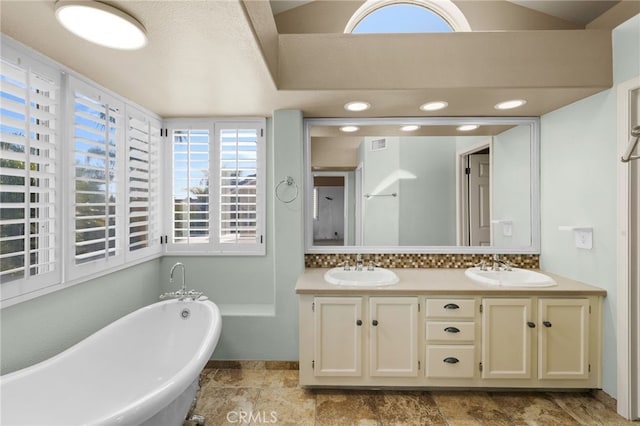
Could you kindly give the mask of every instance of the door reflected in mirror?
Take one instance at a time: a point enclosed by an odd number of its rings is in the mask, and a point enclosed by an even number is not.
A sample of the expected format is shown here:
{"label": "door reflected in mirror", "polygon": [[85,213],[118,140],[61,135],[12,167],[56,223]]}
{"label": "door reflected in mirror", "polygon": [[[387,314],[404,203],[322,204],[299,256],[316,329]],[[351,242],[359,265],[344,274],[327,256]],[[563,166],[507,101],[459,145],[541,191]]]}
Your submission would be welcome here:
{"label": "door reflected in mirror", "polygon": [[[538,119],[534,118],[432,119],[363,119],[357,120],[305,119],[306,157],[308,172],[307,185],[312,190],[307,200],[307,252],[359,251],[364,252],[396,252],[404,250],[414,252],[458,252],[499,249],[503,252],[536,253],[539,249],[538,175],[539,165]],[[338,130],[343,124],[357,124],[361,130],[347,135]],[[474,131],[462,132],[457,127],[470,122],[479,126]],[[413,132],[404,132],[399,129],[406,123],[419,125]]]}
{"label": "door reflected in mirror", "polygon": [[348,190],[348,172],[327,172],[325,173],[315,173],[313,177],[313,244],[319,246],[333,246],[354,245],[354,240],[350,237],[348,224],[355,222],[355,217],[349,215],[349,205],[353,199]]}

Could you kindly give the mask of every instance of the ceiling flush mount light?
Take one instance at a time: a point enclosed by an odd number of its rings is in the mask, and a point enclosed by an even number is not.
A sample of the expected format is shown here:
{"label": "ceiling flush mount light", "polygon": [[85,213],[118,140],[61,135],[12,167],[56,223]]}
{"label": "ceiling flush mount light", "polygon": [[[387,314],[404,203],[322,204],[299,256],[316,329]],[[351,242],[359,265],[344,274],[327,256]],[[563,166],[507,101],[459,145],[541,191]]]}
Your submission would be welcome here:
{"label": "ceiling flush mount light", "polygon": [[465,132],[475,130],[479,128],[479,126],[474,124],[465,124],[467,125],[462,125],[458,127],[457,128],[458,131],[463,131]]}
{"label": "ceiling flush mount light", "polygon": [[84,39],[103,46],[117,49],[130,50],[141,48],[147,44],[147,38],[145,28],[136,19],[122,11],[106,4],[94,1],[57,0],[55,7],[55,14],[57,19],[67,30]]}
{"label": "ceiling flush mount light", "polygon": [[364,111],[369,109],[371,106],[368,102],[360,101],[354,101],[348,103],[344,105],[345,110],[356,112]]}
{"label": "ceiling flush mount light", "polygon": [[421,127],[417,125],[405,125],[400,128],[400,130],[406,132],[410,132],[418,130]]}
{"label": "ceiling flush mount light", "polygon": [[429,102],[424,104],[420,106],[420,109],[424,111],[435,111],[446,108],[449,104],[445,101],[436,101],[432,102]]}
{"label": "ceiling flush mount light", "polygon": [[495,109],[501,110],[505,110],[517,108],[526,104],[526,100],[518,99],[516,100],[511,100],[499,103],[494,106]]}
{"label": "ceiling flush mount light", "polygon": [[340,127],[340,129],[342,132],[346,132],[348,133],[355,132],[359,130],[359,127],[357,126],[344,126]]}

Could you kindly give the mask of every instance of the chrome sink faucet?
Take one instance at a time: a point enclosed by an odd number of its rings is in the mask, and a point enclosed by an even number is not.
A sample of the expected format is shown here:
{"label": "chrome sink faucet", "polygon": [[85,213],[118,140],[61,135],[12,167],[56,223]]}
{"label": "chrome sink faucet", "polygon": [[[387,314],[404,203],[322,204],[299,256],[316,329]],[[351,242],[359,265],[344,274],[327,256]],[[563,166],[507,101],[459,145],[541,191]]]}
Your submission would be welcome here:
{"label": "chrome sink faucet", "polygon": [[487,261],[484,259],[482,259],[479,263],[475,264],[474,267],[478,267],[481,271],[487,271],[488,269],[487,265]]}
{"label": "chrome sink faucet", "polygon": [[343,270],[346,271],[350,271],[350,267],[349,260],[348,258],[342,263],[343,266]]}
{"label": "chrome sink faucet", "polygon": [[505,270],[506,271],[512,271],[511,264],[505,260],[501,259],[500,260],[500,255],[494,253],[493,257],[492,270],[495,271]]}
{"label": "chrome sink faucet", "polygon": [[363,269],[363,259],[361,254],[357,254],[356,259],[355,267],[356,271],[362,271]]}

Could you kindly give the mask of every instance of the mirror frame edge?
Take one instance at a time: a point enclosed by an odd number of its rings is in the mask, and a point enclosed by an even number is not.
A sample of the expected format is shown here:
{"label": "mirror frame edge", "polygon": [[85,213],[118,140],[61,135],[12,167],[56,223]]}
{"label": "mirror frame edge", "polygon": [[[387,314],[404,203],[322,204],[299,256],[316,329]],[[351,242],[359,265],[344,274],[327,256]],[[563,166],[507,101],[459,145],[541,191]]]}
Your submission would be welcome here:
{"label": "mirror frame edge", "polygon": [[[480,117],[467,116],[463,117],[426,117],[364,118],[303,118],[304,188],[304,226],[305,254],[358,254],[382,254],[405,253],[428,254],[528,254],[539,255],[541,246],[540,233],[541,229],[540,192],[541,171],[540,156],[540,117],[529,117],[516,116],[500,117]],[[531,226],[531,246],[502,248],[478,246],[318,246],[313,246],[313,222],[309,218],[312,211],[312,202],[313,174],[311,170],[311,143],[310,130],[313,125],[337,126],[350,125],[404,125],[408,124],[427,125],[457,125],[472,123],[480,125],[510,124],[517,125],[529,125],[531,138],[530,155],[530,180]]]}

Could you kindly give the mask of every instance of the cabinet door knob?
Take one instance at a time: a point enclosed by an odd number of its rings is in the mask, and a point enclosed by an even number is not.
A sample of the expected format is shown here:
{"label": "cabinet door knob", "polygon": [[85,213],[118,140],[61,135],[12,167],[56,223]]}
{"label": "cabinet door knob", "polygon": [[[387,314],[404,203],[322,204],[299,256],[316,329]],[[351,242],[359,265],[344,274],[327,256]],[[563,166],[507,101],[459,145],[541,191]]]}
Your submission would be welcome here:
{"label": "cabinet door knob", "polygon": [[534,323],[530,321],[528,322],[527,323],[528,327],[530,328],[534,328],[536,327],[535,323]]}
{"label": "cabinet door knob", "polygon": [[453,303],[449,303],[445,305],[444,304],[444,309],[450,309],[452,310],[459,309],[459,306],[457,304]]}
{"label": "cabinet door knob", "polygon": [[459,362],[459,360],[457,358],[453,357],[448,357],[444,359],[443,362],[450,364],[455,364]]}
{"label": "cabinet door knob", "polygon": [[357,326],[361,326],[362,324],[362,320],[357,320],[356,323]]}
{"label": "cabinet door knob", "polygon": [[378,321],[377,320],[373,320],[372,323],[373,326],[377,326],[378,325]]}
{"label": "cabinet door knob", "polygon": [[445,327],[444,331],[448,333],[458,333],[461,331],[456,327],[449,326],[451,327]]}
{"label": "cabinet door knob", "polygon": [[543,325],[548,328],[552,327],[552,324],[548,321],[543,321]]}

